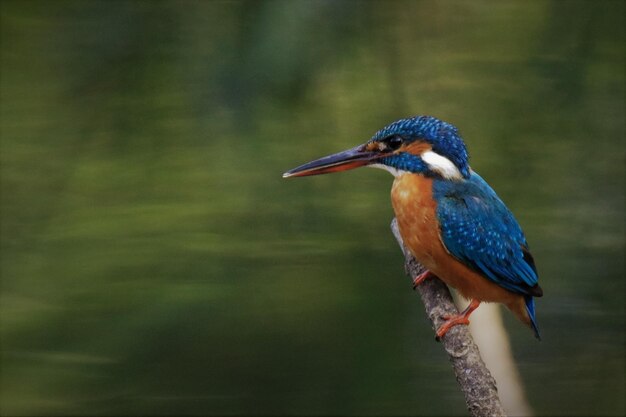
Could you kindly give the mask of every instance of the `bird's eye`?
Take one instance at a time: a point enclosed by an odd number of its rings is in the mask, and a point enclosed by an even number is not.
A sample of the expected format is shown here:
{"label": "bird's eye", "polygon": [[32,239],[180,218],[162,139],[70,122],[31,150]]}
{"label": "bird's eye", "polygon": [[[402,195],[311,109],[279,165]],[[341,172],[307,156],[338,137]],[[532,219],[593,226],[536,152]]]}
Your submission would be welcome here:
{"label": "bird's eye", "polygon": [[396,135],[390,137],[385,141],[389,149],[393,150],[397,150],[402,144],[404,139],[400,136]]}

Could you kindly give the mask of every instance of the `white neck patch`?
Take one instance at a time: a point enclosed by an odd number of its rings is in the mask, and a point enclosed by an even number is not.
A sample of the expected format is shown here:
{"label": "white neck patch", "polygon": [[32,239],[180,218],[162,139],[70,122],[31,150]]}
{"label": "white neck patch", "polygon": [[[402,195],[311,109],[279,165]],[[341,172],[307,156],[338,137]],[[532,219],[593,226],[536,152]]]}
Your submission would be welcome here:
{"label": "white neck patch", "polygon": [[381,164],[375,163],[377,164],[372,164],[368,165],[368,167],[377,168],[385,170],[391,173],[394,177],[398,177],[409,172],[409,171],[399,169],[382,164]]}
{"label": "white neck patch", "polygon": [[447,179],[461,179],[463,178],[459,170],[454,163],[447,158],[431,150],[423,153],[421,155],[422,160],[429,166],[429,168],[438,173]]}

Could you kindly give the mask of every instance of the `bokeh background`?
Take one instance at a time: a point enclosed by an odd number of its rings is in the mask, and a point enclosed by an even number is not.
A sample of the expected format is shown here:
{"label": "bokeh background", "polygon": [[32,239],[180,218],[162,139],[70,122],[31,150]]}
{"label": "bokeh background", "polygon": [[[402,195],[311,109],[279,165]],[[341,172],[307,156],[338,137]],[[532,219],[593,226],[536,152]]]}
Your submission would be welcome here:
{"label": "bokeh background", "polygon": [[228,415],[460,415],[467,411],[442,348],[435,342],[422,306],[403,271],[402,257],[389,229],[391,176],[374,169],[286,181],[281,173],[311,159],[362,143],[386,123],[412,114],[432,114],[458,125],[469,146],[473,167],[489,181],[516,214],[533,249],[545,294],[536,307],[544,340],[540,343],[507,312],[503,314],[530,404],[538,415],[621,415],[625,414],[624,261],[624,1],[280,1],[258,2],[177,1],[1,1],[0,5],[1,263],[1,415]]}

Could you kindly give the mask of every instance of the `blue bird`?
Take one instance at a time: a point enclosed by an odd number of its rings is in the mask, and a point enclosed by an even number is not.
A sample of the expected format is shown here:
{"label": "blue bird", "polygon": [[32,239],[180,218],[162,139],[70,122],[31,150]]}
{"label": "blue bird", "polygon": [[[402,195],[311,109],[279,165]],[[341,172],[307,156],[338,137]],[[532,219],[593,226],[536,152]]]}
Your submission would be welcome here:
{"label": "blue bird", "polygon": [[437,337],[441,338],[455,325],[468,324],[470,314],[483,302],[500,302],[509,308],[517,318],[532,328],[536,337],[540,338],[536,320],[534,298],[543,295],[534,261],[522,230],[512,214],[490,186],[470,168],[465,144],[455,126],[430,116],[417,116],[396,121],[380,130],[367,142],[354,148],[307,163],[285,173],[282,177],[297,177],[337,172],[365,166],[385,169],[395,176],[391,197],[401,236],[413,255],[428,270],[413,280],[416,286],[432,275],[436,276],[472,301],[462,313],[450,317],[437,331]]}

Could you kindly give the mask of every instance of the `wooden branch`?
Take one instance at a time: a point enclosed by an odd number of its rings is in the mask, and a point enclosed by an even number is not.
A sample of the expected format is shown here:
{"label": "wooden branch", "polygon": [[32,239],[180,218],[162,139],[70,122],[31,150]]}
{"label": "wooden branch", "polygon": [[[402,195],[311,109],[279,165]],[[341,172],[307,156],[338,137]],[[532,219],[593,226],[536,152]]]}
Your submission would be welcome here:
{"label": "wooden branch", "polygon": [[[460,387],[464,395],[469,412],[475,417],[497,417],[506,416],[498,396],[496,382],[486,367],[474,342],[467,325],[454,326],[440,341],[448,355]],[[445,320],[441,317],[445,315],[459,314],[448,288],[442,281],[436,278],[429,278],[418,286],[417,290],[425,306],[426,312],[436,330]],[[409,277],[413,279],[426,269],[417,262],[410,252],[404,245],[398,229],[397,221],[394,217],[391,225],[392,233],[397,240],[405,256],[405,269]]]}

